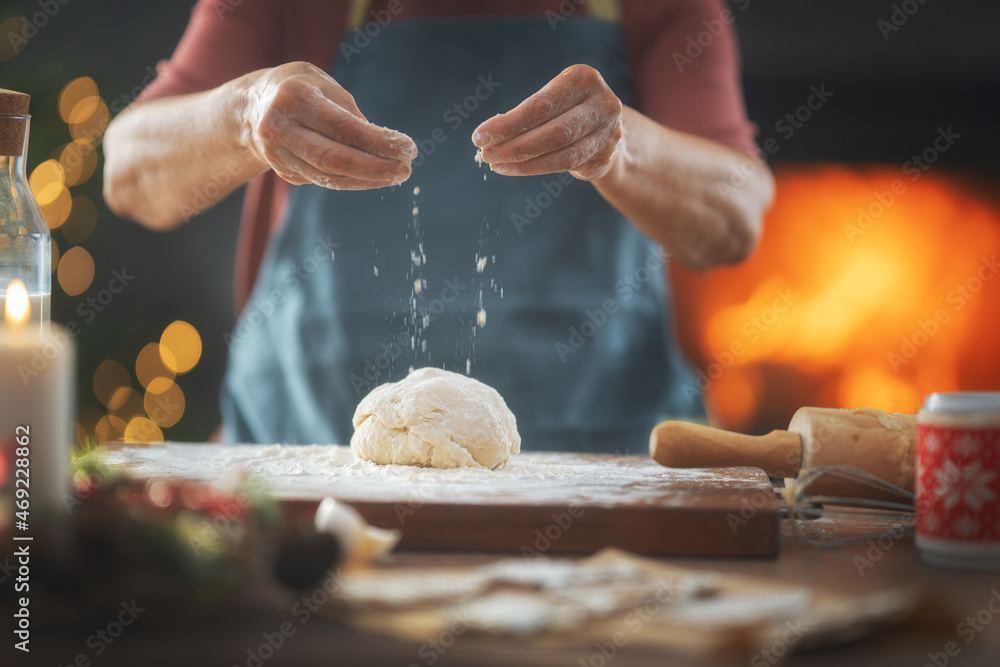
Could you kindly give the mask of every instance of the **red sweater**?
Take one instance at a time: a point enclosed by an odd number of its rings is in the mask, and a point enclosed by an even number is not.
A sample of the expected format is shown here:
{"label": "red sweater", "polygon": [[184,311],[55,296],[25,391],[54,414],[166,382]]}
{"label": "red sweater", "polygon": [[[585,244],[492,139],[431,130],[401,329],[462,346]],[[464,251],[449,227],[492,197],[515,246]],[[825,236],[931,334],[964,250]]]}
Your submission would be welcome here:
{"label": "red sweater", "polygon": [[[578,7],[574,0],[376,0],[369,4],[347,0],[199,0],[183,37],[170,60],[158,63],[158,76],[142,94],[140,100],[209,90],[249,72],[293,61],[308,61],[326,70],[333,63],[344,30],[350,25],[351,17],[364,24],[390,11],[394,21],[416,16],[547,15],[552,21],[572,12],[599,13],[600,8],[612,10],[623,25],[639,111],[670,128],[707,138],[740,150],[755,151],[753,126],[747,121],[738,74],[738,56],[731,26],[733,15],[720,0],[620,0],[616,3],[591,0]],[[288,192],[288,184],[269,171],[248,183],[237,252],[236,300],[241,310],[251,289],[272,228],[280,218]]]}

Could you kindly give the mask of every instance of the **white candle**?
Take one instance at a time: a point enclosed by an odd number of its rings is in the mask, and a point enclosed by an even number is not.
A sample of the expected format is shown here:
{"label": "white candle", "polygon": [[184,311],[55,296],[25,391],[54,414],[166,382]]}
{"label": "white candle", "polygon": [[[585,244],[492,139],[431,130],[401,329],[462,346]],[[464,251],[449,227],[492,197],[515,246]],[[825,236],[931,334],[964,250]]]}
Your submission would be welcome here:
{"label": "white candle", "polygon": [[[9,287],[4,302],[4,325],[0,327],[0,442],[15,441],[15,463],[10,472],[12,479],[8,488],[27,489],[31,520],[66,512],[69,487],[68,455],[73,436],[72,422],[75,381],[75,348],[73,340],[62,327],[52,323],[44,334],[38,326],[28,326],[31,306],[23,284],[14,280]],[[24,505],[18,502],[25,494],[15,495],[15,510],[19,512]]]}

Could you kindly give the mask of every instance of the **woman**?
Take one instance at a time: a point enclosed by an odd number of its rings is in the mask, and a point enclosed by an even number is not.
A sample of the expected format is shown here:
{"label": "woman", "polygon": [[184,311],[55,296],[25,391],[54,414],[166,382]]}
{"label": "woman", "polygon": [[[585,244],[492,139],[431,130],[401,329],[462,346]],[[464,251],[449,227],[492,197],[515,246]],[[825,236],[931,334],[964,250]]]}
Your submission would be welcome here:
{"label": "woman", "polygon": [[413,367],[432,365],[468,373],[497,389],[514,411],[526,450],[642,451],[657,420],[693,412],[678,390],[689,376],[673,341],[663,254],[699,270],[740,261],[751,253],[773,190],[771,175],[757,158],[740,96],[730,13],[718,0],[656,3],[530,0],[511,2],[322,2],[318,0],[201,0],[174,56],[142,98],[114,121],[106,133],[105,197],[113,210],[155,229],[170,229],[250,180],[239,252],[241,317],[231,337],[229,366],[222,394],[225,439],[243,442],[348,442],[354,406],[374,385],[403,377]]}

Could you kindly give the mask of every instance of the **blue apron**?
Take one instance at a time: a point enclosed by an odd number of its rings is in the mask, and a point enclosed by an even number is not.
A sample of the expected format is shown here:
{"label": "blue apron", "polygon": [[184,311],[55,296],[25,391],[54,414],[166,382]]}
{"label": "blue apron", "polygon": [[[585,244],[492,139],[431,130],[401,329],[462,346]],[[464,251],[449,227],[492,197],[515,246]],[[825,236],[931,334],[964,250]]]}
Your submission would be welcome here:
{"label": "blue apron", "polygon": [[231,338],[229,365],[222,392],[223,438],[229,442],[348,443],[353,431],[351,419],[358,401],[377,384],[403,379],[411,367],[434,366],[469,374],[498,390],[516,416],[524,450],[647,452],[649,431],[661,418],[703,415],[702,406],[683,397],[682,386],[696,387],[673,342],[662,252],[587,184],[564,173],[522,178],[499,176],[475,164],[471,133],[486,118],[510,110],[573,63],[595,66],[625,105],[634,102],[621,26],[589,16],[570,17],[553,30],[544,16],[524,18],[413,19],[392,21],[360,51],[339,56],[330,74],[353,95],[370,121],[409,134],[421,149],[409,180],[400,186],[360,192],[338,192],[311,185],[292,188],[283,222],[272,236],[256,284]]}

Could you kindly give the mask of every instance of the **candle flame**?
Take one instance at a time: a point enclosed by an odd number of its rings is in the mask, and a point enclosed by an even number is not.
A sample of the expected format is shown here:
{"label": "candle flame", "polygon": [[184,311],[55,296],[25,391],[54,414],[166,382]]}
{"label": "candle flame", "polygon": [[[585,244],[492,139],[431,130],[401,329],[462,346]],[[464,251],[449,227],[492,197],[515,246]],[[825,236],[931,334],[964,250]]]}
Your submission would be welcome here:
{"label": "candle flame", "polygon": [[15,279],[8,285],[5,302],[5,309],[4,317],[8,325],[20,327],[24,325],[29,319],[31,312],[31,308],[26,288],[22,281]]}

